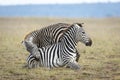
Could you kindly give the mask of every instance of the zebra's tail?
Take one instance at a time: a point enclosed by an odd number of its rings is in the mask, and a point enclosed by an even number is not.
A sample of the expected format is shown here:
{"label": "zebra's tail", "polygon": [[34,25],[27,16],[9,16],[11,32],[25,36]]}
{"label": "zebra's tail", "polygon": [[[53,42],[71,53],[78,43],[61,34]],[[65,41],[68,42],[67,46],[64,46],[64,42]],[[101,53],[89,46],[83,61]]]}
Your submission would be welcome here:
{"label": "zebra's tail", "polygon": [[26,41],[21,41],[21,43],[24,47],[25,45],[25,43],[24,42]]}

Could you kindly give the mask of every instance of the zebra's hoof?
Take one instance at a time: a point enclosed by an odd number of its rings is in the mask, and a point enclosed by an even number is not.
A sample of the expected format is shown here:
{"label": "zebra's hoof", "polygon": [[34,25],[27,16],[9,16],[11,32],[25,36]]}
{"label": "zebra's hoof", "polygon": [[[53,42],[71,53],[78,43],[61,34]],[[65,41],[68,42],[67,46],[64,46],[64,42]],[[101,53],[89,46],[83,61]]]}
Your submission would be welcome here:
{"label": "zebra's hoof", "polygon": [[66,66],[66,68],[70,68],[70,66]]}

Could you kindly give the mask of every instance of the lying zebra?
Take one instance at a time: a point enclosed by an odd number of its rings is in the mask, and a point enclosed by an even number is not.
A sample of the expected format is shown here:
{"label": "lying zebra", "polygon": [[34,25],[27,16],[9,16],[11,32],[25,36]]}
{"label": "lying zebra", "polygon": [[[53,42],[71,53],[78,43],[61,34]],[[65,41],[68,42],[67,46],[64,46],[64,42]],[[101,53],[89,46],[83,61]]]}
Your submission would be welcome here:
{"label": "lying zebra", "polygon": [[[54,24],[46,27],[39,30],[34,30],[36,31],[31,32],[25,36],[24,40],[23,42],[22,40],[23,45],[26,47],[26,48],[28,52],[31,52],[29,48],[24,44],[24,41],[25,41],[29,42],[35,46],[39,48],[40,48],[50,45],[54,44],[58,42],[60,42],[60,38],[62,34],[63,34],[65,30],[69,28],[71,25],[72,24],[62,23],[56,23],[58,24]],[[76,54],[77,52],[77,56],[76,61],[78,62],[80,55],[77,50]]]}
{"label": "lying zebra", "polygon": [[25,41],[25,44],[29,50],[31,54],[28,56],[27,63],[28,67],[31,68],[38,66],[43,67],[52,68],[57,67],[70,66],[71,69],[79,69],[80,67],[78,63],[76,61],[77,55],[76,51],[77,52],[76,46],[79,41],[87,45],[87,46],[91,46],[92,45],[92,41],[86,34],[81,24],[76,23],[72,25],[67,29],[66,30],[62,36],[61,35],[60,42],[57,42],[57,43],[50,46],[46,46],[46,47],[39,48],[35,45],[30,43],[31,42]]}

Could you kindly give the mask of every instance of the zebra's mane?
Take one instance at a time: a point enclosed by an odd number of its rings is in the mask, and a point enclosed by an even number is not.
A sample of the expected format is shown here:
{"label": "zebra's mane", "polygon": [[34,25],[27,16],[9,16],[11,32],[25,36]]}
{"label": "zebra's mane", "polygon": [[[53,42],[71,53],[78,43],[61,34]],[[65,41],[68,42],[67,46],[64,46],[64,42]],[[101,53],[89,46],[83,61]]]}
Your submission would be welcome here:
{"label": "zebra's mane", "polygon": [[[75,24],[80,25],[78,26],[83,27],[83,25],[81,25],[85,23],[74,23],[72,24],[65,30],[64,31],[63,33],[64,33],[69,30],[72,26],[75,26]],[[64,35],[65,34],[63,34],[63,35]],[[61,36],[62,36],[62,35],[61,34]]]}
{"label": "zebra's mane", "polygon": [[76,24],[81,27],[83,27],[83,25],[81,25],[85,23],[74,23],[72,24],[65,30],[64,31],[62,35],[60,37],[60,42],[61,40],[64,35],[70,28],[75,26],[75,24]]}
{"label": "zebra's mane", "polygon": [[85,23],[73,23],[79,25],[81,27],[83,27],[83,24]]}

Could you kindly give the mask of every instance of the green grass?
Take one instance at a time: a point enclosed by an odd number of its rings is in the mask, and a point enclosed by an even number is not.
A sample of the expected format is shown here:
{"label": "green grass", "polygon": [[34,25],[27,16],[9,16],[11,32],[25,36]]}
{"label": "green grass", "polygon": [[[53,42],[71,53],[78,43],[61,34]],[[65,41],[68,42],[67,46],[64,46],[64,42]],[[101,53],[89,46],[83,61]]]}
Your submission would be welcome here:
{"label": "green grass", "polygon": [[[76,19],[56,18],[0,18],[0,80],[120,80],[120,18],[114,18],[96,19]],[[26,62],[26,59],[29,53],[27,52],[21,44],[21,42],[26,34],[36,29],[40,29],[42,25],[43,27],[54,23],[58,23],[59,22],[73,23],[78,22],[84,22],[84,28],[88,34],[89,35],[90,35],[93,41],[93,45],[91,47],[87,47],[80,43],[78,43],[78,47],[77,48],[81,55],[79,62],[81,69],[77,71],[71,70],[72,69],[61,68],[57,68],[49,70],[50,69],[44,68],[28,69],[23,67]]]}

